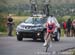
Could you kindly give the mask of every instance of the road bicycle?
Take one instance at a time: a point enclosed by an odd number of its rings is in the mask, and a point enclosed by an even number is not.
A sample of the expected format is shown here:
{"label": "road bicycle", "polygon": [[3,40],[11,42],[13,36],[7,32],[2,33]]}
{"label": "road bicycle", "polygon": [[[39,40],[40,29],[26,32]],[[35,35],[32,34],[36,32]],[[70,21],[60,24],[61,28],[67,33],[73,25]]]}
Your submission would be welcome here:
{"label": "road bicycle", "polygon": [[56,37],[59,39],[58,42],[60,39],[60,34],[57,30],[57,32],[53,32],[49,33],[49,35],[47,41],[47,45],[44,47],[46,47],[46,51],[47,53],[49,46],[51,48],[52,47],[52,43]]}
{"label": "road bicycle", "polygon": [[52,47],[52,39],[53,33],[49,33],[49,35],[47,41],[47,45],[45,46],[46,48],[46,52],[47,52],[49,47]]}

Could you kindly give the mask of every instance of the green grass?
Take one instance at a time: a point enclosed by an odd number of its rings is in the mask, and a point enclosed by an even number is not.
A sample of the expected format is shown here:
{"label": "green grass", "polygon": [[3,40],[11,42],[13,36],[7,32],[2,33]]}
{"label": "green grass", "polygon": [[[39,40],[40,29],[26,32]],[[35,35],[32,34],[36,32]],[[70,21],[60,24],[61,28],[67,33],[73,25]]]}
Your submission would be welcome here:
{"label": "green grass", "polygon": [[16,27],[21,21],[25,21],[23,20],[27,19],[28,16],[13,16],[14,22]]}
{"label": "green grass", "polygon": [[0,36],[6,36],[7,34],[7,32],[0,32]]}
{"label": "green grass", "polygon": [[64,31],[65,30],[61,29],[61,36],[64,37]]}

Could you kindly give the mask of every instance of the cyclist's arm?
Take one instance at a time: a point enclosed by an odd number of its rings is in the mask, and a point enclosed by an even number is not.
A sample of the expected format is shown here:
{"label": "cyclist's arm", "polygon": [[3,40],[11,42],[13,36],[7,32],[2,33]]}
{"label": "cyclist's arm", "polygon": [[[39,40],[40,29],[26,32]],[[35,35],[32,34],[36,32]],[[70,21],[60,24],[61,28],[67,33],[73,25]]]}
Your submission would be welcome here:
{"label": "cyclist's arm", "polygon": [[55,17],[54,18],[55,22],[57,27],[60,28],[60,25]]}

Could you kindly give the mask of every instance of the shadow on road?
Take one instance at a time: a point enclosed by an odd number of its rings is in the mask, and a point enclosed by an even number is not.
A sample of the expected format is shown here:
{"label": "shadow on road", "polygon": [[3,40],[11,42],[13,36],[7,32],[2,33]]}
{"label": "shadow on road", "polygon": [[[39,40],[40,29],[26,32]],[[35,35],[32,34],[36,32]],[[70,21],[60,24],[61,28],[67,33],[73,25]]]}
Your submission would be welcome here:
{"label": "shadow on road", "polygon": [[40,40],[41,39],[37,40],[29,39],[25,39],[21,42],[44,42]]}

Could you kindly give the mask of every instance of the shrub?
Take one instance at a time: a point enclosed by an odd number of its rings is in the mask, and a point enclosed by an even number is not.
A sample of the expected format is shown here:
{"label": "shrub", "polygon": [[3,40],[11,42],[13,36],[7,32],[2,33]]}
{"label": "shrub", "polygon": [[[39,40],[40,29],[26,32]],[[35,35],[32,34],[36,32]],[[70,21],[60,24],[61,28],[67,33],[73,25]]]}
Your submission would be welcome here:
{"label": "shrub", "polygon": [[3,18],[5,17],[0,14],[0,32],[2,32],[6,31],[6,18]]}

